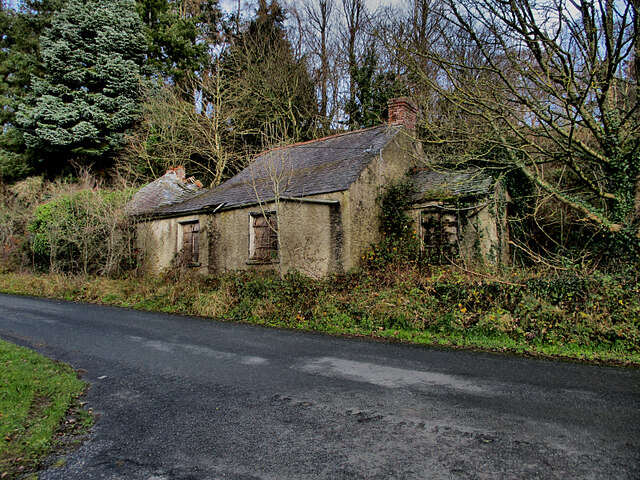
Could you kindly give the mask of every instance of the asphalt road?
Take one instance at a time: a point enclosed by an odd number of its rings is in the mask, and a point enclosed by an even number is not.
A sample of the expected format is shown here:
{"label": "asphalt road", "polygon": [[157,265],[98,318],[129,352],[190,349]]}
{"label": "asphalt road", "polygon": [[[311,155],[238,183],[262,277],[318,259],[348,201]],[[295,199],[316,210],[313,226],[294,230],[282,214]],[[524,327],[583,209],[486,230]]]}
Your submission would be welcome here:
{"label": "asphalt road", "polygon": [[640,479],[640,371],[422,348],[267,329],[192,318],[62,302],[0,295],[0,336],[86,371],[84,377],[93,384],[86,399],[98,417],[91,438],[60,467],[43,472],[41,479],[367,479]]}

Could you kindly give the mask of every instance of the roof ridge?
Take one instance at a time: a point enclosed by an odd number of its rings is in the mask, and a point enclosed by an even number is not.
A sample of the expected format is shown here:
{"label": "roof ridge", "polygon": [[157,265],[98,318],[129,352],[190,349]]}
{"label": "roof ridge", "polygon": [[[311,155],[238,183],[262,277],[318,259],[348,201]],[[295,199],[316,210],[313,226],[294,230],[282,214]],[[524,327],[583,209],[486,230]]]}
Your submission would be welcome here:
{"label": "roof ridge", "polygon": [[382,127],[387,127],[392,128],[397,126],[389,125],[383,122],[383,124],[351,131],[342,132],[315,139],[274,147],[270,149],[262,151],[255,156],[254,160],[261,156],[274,151],[282,149],[296,147],[326,140],[340,137],[348,135],[360,133],[376,129]]}
{"label": "roof ridge", "polygon": [[[202,189],[190,198],[180,203],[161,208],[165,212],[187,212],[222,203],[230,208],[246,204],[250,201],[254,201],[256,196],[263,197],[268,194],[269,181],[266,174],[270,162],[282,155],[283,163],[275,165],[275,173],[285,179],[287,196],[303,196],[347,190],[359,177],[362,172],[380,152],[402,132],[404,127],[383,124],[349,132],[342,132],[321,138],[275,148],[257,155],[243,170],[219,185],[209,190]],[[259,193],[245,187],[253,182],[258,186]]]}

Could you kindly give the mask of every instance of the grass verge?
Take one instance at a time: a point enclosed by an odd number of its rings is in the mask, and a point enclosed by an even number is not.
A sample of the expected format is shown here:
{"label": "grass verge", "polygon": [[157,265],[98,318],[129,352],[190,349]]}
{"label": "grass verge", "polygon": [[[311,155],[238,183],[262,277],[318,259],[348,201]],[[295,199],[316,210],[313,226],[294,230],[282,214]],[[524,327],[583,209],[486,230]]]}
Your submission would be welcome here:
{"label": "grass verge", "polygon": [[89,413],[78,407],[78,398],[86,389],[86,383],[78,379],[76,372],[67,365],[52,361],[41,356],[28,349],[0,340],[0,478],[4,480],[19,478],[38,478],[34,473],[32,477],[28,474],[37,470],[45,457],[63,446],[67,446],[69,438],[86,430],[91,425],[91,417]]}
{"label": "grass verge", "polygon": [[394,267],[386,270],[353,272],[315,281],[292,271],[281,277],[273,274],[254,272],[237,272],[214,277],[193,277],[177,271],[165,276],[112,279],[104,277],[85,277],[52,275],[0,274],[0,292],[48,297],[135,308],[142,310],[186,314],[284,328],[375,338],[420,344],[540,356],[619,365],[640,366],[640,286],[634,273],[619,276],[595,272],[583,275],[542,276],[521,271],[506,272],[501,278],[462,273],[454,268],[436,267],[428,269],[413,267]]}

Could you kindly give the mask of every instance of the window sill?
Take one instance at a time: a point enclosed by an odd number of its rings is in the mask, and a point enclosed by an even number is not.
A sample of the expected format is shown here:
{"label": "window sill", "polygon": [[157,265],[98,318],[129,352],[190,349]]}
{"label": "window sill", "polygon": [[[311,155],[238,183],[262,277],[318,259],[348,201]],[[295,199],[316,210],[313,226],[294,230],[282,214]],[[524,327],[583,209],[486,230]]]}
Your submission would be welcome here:
{"label": "window sill", "polygon": [[277,264],[279,263],[279,259],[267,260],[260,260],[250,259],[246,261],[247,266],[248,265],[264,265]]}

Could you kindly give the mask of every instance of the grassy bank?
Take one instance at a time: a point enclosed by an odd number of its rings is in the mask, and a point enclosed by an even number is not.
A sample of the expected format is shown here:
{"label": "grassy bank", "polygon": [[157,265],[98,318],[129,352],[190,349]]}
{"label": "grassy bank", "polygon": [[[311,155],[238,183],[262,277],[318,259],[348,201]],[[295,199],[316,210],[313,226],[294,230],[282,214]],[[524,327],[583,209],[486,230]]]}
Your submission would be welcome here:
{"label": "grassy bank", "polygon": [[77,378],[76,374],[69,366],[54,362],[34,353],[30,350],[0,340],[0,478],[7,479],[28,476],[29,472],[36,470],[44,457],[62,445],[70,433],[76,433],[81,429],[86,429],[91,421],[90,415],[83,410],[77,408],[77,399],[86,388],[86,384]]}
{"label": "grassy bank", "polygon": [[332,277],[326,280],[312,280],[291,272],[282,278],[271,274],[248,273],[229,274],[217,277],[192,277],[177,273],[169,276],[115,279],[100,277],[0,274],[0,291],[5,292],[129,307],[145,310],[187,314],[286,328],[398,340],[421,344],[449,346],[632,365],[640,365],[640,290],[637,277],[632,274],[622,276],[600,273],[543,276],[517,271],[490,279],[481,275],[462,273],[454,268],[434,267],[428,270],[405,267],[373,272],[364,271]]}

